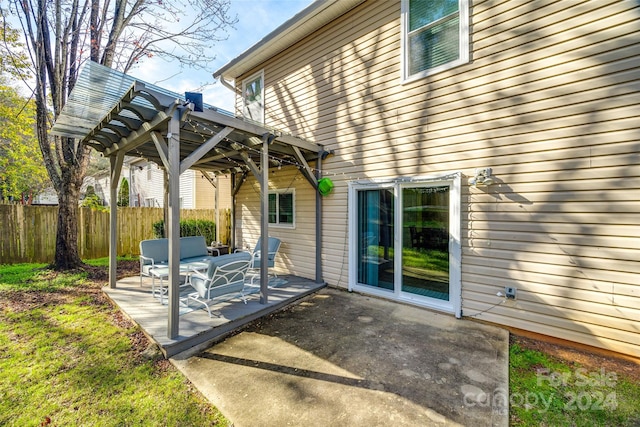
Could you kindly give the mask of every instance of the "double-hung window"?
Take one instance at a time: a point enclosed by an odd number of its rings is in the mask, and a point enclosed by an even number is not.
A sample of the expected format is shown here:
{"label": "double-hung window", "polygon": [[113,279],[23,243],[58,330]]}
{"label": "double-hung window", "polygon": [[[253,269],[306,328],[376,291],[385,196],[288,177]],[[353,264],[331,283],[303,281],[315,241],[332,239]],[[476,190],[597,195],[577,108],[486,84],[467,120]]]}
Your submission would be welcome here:
{"label": "double-hung window", "polygon": [[411,80],[429,75],[468,62],[469,58],[468,0],[402,0],[402,16],[403,80]]}
{"label": "double-hung window", "polygon": [[295,193],[291,190],[286,191],[277,191],[269,192],[268,197],[269,211],[268,220],[270,225],[282,226],[283,227],[294,228],[295,224]]}
{"label": "double-hung window", "polygon": [[265,112],[264,105],[264,72],[260,72],[244,80],[242,84],[243,108],[243,116],[257,122],[264,123],[264,116]]}

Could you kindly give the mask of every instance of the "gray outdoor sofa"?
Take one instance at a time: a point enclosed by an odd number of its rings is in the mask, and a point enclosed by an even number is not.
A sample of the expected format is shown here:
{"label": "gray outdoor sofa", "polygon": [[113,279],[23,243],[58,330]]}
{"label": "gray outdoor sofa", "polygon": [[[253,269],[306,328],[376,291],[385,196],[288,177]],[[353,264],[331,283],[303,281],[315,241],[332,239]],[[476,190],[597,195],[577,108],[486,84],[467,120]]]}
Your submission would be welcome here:
{"label": "gray outdoor sofa", "polygon": [[[210,306],[222,297],[234,294],[242,298],[246,305],[246,300],[243,292],[246,273],[252,260],[252,254],[245,252],[240,252],[217,256],[209,256],[204,236],[180,237],[180,274],[187,277],[187,281],[181,288],[191,286],[193,290],[185,298],[187,305],[194,303],[204,305],[211,318],[212,314]],[[159,297],[162,302],[166,292],[162,285],[162,278],[168,277],[168,239],[161,238],[145,240],[140,242],[141,285],[142,283],[142,275],[153,278],[152,293],[155,297],[155,278],[161,278]]]}
{"label": "gray outdoor sofa", "polygon": [[[168,239],[164,238],[144,240],[140,242],[140,282],[142,286],[142,276],[151,277],[151,269],[158,268],[168,267],[169,248],[168,247]],[[209,255],[205,239],[203,236],[189,236],[180,238],[180,264],[185,264],[197,262],[208,262],[216,258]]]}

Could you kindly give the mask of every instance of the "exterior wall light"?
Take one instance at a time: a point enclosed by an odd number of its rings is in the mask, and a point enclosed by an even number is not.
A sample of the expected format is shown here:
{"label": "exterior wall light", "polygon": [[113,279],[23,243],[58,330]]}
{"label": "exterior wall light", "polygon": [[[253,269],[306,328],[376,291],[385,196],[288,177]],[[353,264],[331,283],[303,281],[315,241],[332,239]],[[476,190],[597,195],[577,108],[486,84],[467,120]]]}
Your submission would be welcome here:
{"label": "exterior wall light", "polygon": [[469,185],[476,186],[487,186],[491,185],[495,183],[494,177],[492,175],[492,168],[483,168],[481,169],[476,169],[473,177],[468,180]]}

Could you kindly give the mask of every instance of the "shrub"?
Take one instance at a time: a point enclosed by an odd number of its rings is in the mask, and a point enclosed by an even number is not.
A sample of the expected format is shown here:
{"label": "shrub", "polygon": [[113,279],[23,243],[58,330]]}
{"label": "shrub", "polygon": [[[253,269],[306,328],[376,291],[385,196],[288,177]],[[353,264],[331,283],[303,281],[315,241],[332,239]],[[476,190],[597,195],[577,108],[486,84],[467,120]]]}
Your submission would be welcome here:
{"label": "shrub", "polygon": [[[214,221],[204,220],[180,220],[180,237],[195,236],[201,235],[205,237],[205,241],[209,243],[215,240],[216,234],[216,225]],[[162,220],[153,224],[153,229],[154,237],[159,238],[166,236],[165,232],[164,221]]]}
{"label": "shrub", "polygon": [[98,195],[97,195],[93,186],[88,186],[86,192],[84,199],[81,201],[80,206],[83,207],[87,207],[101,211],[108,211],[109,209],[103,205],[103,202]]}

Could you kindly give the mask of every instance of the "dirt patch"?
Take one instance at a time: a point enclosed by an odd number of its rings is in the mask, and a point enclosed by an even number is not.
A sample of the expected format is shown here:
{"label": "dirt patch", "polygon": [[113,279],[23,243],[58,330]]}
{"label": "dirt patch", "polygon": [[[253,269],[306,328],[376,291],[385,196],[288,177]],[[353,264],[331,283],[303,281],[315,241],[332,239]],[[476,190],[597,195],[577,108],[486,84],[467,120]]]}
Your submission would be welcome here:
{"label": "dirt patch", "polygon": [[[14,312],[22,312],[40,307],[61,305],[77,299],[79,297],[84,297],[81,304],[94,306],[98,309],[110,310],[109,316],[112,323],[123,329],[129,329],[134,328],[135,324],[119,310],[113,310],[113,305],[101,289],[108,284],[108,267],[98,267],[86,265],[81,269],[76,270],[76,272],[87,272],[87,281],[81,286],[76,286],[58,289],[54,291],[16,291],[4,292],[0,294],[0,300],[5,309]],[[135,328],[129,335],[134,354],[139,357],[149,348],[150,342],[141,330]],[[117,279],[139,275],[139,263],[136,259],[131,261],[119,261],[117,265]],[[168,361],[157,359],[156,363],[160,369],[166,370]],[[49,270],[47,278],[52,279],[61,273]]]}
{"label": "dirt patch", "polygon": [[511,344],[516,343],[524,348],[539,351],[551,357],[566,363],[579,365],[589,370],[597,371],[603,368],[608,372],[614,372],[618,375],[624,376],[635,382],[640,382],[640,360],[638,363],[621,357],[609,356],[599,354],[585,350],[561,344],[521,336],[511,335]]}
{"label": "dirt patch", "polygon": [[[140,265],[138,260],[131,260],[123,261],[121,260],[117,262],[116,276],[118,280],[126,277],[135,276],[140,273]],[[106,285],[108,281],[108,267],[96,267],[87,265],[84,269],[88,274],[88,278],[91,280],[102,284],[102,286]]]}
{"label": "dirt patch", "polygon": [[[38,307],[63,304],[81,296],[88,296],[83,304],[99,306],[107,306],[111,304],[101,289],[108,284],[108,268],[86,265],[82,268],[70,271],[66,273],[87,273],[87,282],[81,286],[62,288],[52,291],[31,290],[3,292],[0,297],[13,312],[21,312],[34,309]],[[119,261],[117,267],[117,278],[119,279],[139,274],[139,261],[133,260],[131,261]],[[47,274],[39,280],[53,280],[61,273],[53,270],[47,270]]]}

